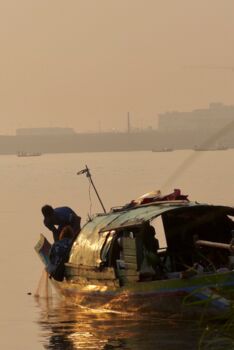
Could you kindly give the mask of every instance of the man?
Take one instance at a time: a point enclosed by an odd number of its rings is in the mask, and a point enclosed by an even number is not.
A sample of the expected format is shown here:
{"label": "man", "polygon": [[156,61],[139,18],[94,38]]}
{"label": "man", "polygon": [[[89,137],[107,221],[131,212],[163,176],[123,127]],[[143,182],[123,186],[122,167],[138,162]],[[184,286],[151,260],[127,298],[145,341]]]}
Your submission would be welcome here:
{"label": "man", "polygon": [[54,243],[51,248],[49,256],[49,263],[47,269],[48,272],[51,278],[52,276],[56,281],[61,281],[64,279],[65,269],[65,264],[69,259],[69,255],[73,240],[73,231],[71,227],[72,226],[65,226],[62,230],[59,236],[59,240],[55,242]]}
{"label": "man", "polygon": [[44,217],[44,224],[53,234],[54,241],[58,241],[59,240],[59,236],[63,228],[68,225],[72,227],[73,233],[73,240],[76,238],[80,231],[80,223],[81,219],[71,208],[67,207],[63,207],[53,208],[52,206],[48,205],[44,205],[41,210]]}
{"label": "man", "polygon": [[159,248],[159,242],[157,238],[156,237],[156,233],[154,228],[150,223],[148,220],[146,223],[145,221],[144,228],[143,243],[145,247],[147,250],[148,251],[156,254]]}

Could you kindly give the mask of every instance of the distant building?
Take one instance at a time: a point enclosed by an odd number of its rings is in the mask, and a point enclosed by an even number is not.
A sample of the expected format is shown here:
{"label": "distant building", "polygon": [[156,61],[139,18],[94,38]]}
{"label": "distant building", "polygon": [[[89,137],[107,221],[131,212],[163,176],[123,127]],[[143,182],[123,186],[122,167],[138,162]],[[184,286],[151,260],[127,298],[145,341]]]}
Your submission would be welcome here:
{"label": "distant building", "polygon": [[52,127],[50,128],[22,128],[16,129],[16,135],[23,136],[27,136],[25,135],[32,136],[41,136],[60,135],[71,135],[75,134],[75,131],[71,128],[62,128],[58,127],[52,128]]}
{"label": "distant building", "polygon": [[234,106],[227,106],[221,103],[211,103],[208,109],[197,109],[191,112],[183,112],[173,111],[159,114],[158,119],[158,130],[164,132],[187,131],[196,131],[203,130],[216,131],[220,130],[228,124],[234,120]]}

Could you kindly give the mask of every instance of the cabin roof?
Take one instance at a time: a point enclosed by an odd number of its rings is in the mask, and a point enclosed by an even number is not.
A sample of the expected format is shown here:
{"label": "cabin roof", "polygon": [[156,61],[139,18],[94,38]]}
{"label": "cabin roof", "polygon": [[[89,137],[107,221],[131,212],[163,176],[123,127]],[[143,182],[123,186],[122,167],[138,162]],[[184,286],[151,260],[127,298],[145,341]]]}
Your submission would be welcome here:
{"label": "cabin roof", "polygon": [[138,225],[142,224],[147,221],[150,221],[165,212],[181,208],[197,206],[204,206],[204,204],[199,204],[195,202],[191,202],[178,200],[179,201],[169,201],[157,202],[153,204],[141,205],[128,210],[119,212],[118,216],[110,220],[107,225],[103,226],[99,231],[102,232],[119,229]]}
{"label": "cabin roof", "polygon": [[209,206],[206,204],[199,204],[195,202],[181,201],[171,201],[165,202],[165,201],[145,205],[137,206],[133,208],[124,210],[110,212],[106,214],[98,215],[84,225],[72,247],[69,262],[76,264],[81,264],[90,266],[99,265],[100,261],[100,252],[103,246],[109,231],[114,230],[121,229],[142,224],[147,221],[151,221],[158,216],[164,213],[182,208],[196,207],[201,206]]}

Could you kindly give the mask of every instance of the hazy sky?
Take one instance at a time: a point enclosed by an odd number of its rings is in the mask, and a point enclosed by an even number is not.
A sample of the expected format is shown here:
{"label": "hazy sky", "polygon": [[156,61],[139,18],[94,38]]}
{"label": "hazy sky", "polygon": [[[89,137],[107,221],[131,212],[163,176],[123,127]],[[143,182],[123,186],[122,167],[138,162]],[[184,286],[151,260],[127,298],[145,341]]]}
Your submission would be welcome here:
{"label": "hazy sky", "polygon": [[190,110],[194,108],[207,107],[210,102],[223,102],[227,104],[234,104],[234,71],[227,67],[234,67],[234,0],[228,0],[45,0],[0,0],[0,42],[1,46],[0,65],[0,112],[1,116],[0,133],[14,133],[17,127],[43,127],[51,126],[72,127],[77,131],[94,131],[112,129],[125,130],[127,112],[131,112],[131,123],[137,127],[156,126],[156,117],[158,113],[170,110]]}

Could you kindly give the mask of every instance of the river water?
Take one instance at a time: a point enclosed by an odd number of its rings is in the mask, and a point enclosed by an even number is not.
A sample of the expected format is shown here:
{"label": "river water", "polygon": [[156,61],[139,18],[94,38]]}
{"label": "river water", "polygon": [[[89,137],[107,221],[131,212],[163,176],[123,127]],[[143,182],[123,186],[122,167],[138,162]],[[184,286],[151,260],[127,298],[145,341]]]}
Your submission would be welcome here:
{"label": "river water", "polygon": [[93,192],[89,190],[87,178],[83,175],[77,176],[77,172],[87,164],[91,170],[94,181],[107,210],[112,207],[124,204],[146,192],[162,188],[165,193],[181,187],[183,194],[189,194],[189,199],[201,202],[234,205],[234,150],[202,152],[195,152],[191,150],[184,151],[162,152],[85,153],[75,154],[47,154],[37,157],[0,156],[1,172],[1,211],[0,298],[0,349],[16,350],[35,349],[178,349],[182,348],[198,349],[203,330],[196,322],[174,321],[173,316],[166,319],[161,315],[148,316],[120,313],[106,313],[101,310],[84,310],[56,298],[48,299],[36,299],[32,296],[36,291],[42,270],[42,265],[34,250],[34,246],[41,232],[52,242],[51,234],[43,225],[40,209],[43,204],[50,204],[54,206],[70,205],[82,218],[84,224],[88,214],[103,211]]}

